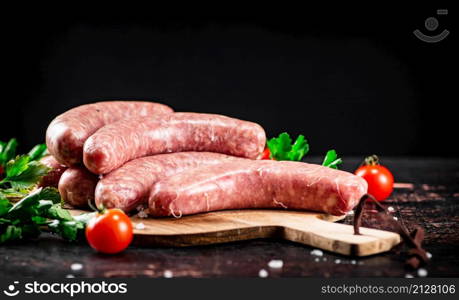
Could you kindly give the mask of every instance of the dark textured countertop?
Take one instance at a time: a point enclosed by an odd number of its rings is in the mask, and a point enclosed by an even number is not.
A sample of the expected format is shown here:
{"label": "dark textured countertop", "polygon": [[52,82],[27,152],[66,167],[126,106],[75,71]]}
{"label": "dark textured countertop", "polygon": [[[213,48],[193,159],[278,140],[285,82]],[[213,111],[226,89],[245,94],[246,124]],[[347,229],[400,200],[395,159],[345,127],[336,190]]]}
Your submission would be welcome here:
{"label": "dark textured countertop", "polygon": [[[34,241],[18,242],[0,246],[0,277],[16,277],[20,276],[37,277],[43,276],[62,277],[129,277],[134,276],[163,277],[165,273],[177,277],[258,277],[260,269],[265,269],[271,277],[371,277],[380,276],[403,277],[409,274],[417,276],[417,272],[409,269],[404,265],[405,256],[402,245],[386,253],[364,258],[346,257],[327,252],[320,256],[311,255],[313,248],[289,242],[272,240],[256,240],[227,244],[186,248],[143,248],[131,247],[123,253],[113,256],[97,254],[83,242],[79,243],[68,243],[46,233]],[[392,170],[397,182],[412,183],[405,188],[397,189],[385,204],[394,208],[396,216],[411,230],[417,225],[422,226],[426,232],[424,247],[432,256],[431,263],[425,267],[428,276],[437,277],[459,277],[459,258],[457,254],[459,247],[459,159],[425,158],[387,158],[382,162]],[[353,170],[359,164],[357,159],[348,158],[343,166],[344,170]],[[283,267],[279,269],[268,268],[268,262],[274,259],[283,260]],[[377,221],[370,218],[363,223],[367,226],[378,227]],[[343,222],[350,223],[348,216]]]}

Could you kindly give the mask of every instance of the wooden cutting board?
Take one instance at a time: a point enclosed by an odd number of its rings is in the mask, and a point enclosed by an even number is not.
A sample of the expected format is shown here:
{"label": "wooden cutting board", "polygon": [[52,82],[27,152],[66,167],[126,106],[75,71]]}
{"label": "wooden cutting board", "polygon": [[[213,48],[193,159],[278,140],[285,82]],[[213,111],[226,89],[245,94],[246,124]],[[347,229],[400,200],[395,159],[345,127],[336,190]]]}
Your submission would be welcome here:
{"label": "wooden cutting board", "polygon": [[[344,255],[359,256],[366,256],[388,251],[402,240],[398,234],[391,232],[366,228],[360,228],[361,235],[354,235],[352,225],[333,223],[343,218],[314,212],[308,212],[273,210],[233,210],[207,213],[179,218],[153,218],[143,219],[136,217],[131,218],[136,229],[133,243],[140,246],[190,246],[214,244],[262,238],[275,238],[288,240]],[[71,210],[72,214],[76,215],[83,211]]]}

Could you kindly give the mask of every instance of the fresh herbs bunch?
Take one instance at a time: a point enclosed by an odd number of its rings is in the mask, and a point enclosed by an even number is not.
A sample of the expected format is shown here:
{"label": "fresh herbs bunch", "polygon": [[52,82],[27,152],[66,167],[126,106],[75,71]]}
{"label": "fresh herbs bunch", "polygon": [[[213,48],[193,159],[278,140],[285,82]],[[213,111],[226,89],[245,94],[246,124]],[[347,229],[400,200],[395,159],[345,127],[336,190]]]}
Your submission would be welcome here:
{"label": "fresh herbs bunch", "polygon": [[46,144],[41,144],[37,145],[30,150],[28,154],[22,155],[16,155],[17,143],[16,139],[12,138],[9,142],[4,142],[0,141],[0,197],[13,198],[20,198],[26,196],[36,185],[41,178],[48,173],[50,169],[39,161],[46,153]]}
{"label": "fresh herbs bunch", "polygon": [[[50,169],[39,161],[46,153],[46,144],[40,144],[32,148],[27,154],[21,155],[16,154],[18,142],[14,138],[7,142],[0,141],[0,244],[10,241],[37,237],[43,231],[53,232],[70,241],[75,240],[83,230],[87,221],[93,214],[86,214],[73,218],[68,211],[62,208],[60,195],[57,189],[51,187],[35,189],[41,178],[48,173]],[[12,198],[23,198],[13,205]]]}
{"label": "fresh herbs bunch", "polygon": [[[299,135],[293,144],[291,139],[288,133],[284,132],[279,135],[278,137],[272,138],[267,142],[267,147],[269,150],[269,158],[277,160],[301,161],[304,156],[309,152],[309,145],[307,141],[303,135]],[[326,155],[322,164],[324,166],[336,169],[338,169],[338,165],[342,163],[342,159],[337,157],[338,156],[335,150],[329,150]]]}
{"label": "fresh herbs bunch", "polygon": [[0,198],[0,244],[10,241],[38,237],[42,231],[53,232],[70,241],[76,240],[79,234],[84,228],[88,216],[82,216],[78,218],[72,217],[68,211],[62,208],[61,203],[61,198],[57,189],[49,187],[43,189],[41,188],[35,190],[14,205],[6,198]]}
{"label": "fresh herbs bunch", "polygon": [[307,141],[303,135],[299,135],[294,143],[292,145],[292,140],[289,135],[289,134],[284,132],[280,134],[277,138],[272,138],[268,140],[267,145],[269,149],[271,154],[271,158],[278,160],[283,160],[298,161],[302,159],[304,155],[308,153],[309,149],[309,145]]}

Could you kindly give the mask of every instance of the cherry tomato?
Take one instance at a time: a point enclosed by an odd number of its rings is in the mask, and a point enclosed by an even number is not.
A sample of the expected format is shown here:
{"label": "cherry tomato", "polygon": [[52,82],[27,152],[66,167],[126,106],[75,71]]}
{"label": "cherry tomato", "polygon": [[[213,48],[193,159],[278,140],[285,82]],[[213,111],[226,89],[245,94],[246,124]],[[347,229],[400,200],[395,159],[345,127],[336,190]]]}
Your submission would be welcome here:
{"label": "cherry tomato", "polygon": [[273,159],[270,157],[271,155],[269,148],[266,147],[263,152],[260,158],[262,160],[268,160]]}
{"label": "cherry tomato", "polygon": [[377,201],[382,201],[389,197],[393,190],[393,186],[394,180],[392,173],[385,167],[381,165],[377,164],[371,164],[367,165],[364,165],[358,168],[355,172],[355,174],[362,177],[367,181],[368,185],[368,193],[375,197]]}
{"label": "cherry tomato", "polygon": [[133,238],[133,227],[130,219],[122,210],[116,209],[109,209],[99,213],[88,222],[85,233],[88,242],[92,248],[100,252],[105,253],[112,254],[120,252],[127,248]]}

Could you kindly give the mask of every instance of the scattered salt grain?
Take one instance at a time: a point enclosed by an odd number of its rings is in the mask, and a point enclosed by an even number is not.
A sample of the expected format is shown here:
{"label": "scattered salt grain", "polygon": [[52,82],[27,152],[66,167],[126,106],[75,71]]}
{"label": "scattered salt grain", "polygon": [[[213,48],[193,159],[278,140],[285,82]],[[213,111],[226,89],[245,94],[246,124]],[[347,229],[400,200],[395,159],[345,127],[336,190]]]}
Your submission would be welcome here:
{"label": "scattered salt grain", "polygon": [[391,206],[390,206],[387,208],[388,212],[393,212],[396,210]]}
{"label": "scattered salt grain", "polygon": [[410,274],[406,274],[405,277],[406,278],[414,278],[414,276]]}
{"label": "scattered salt grain", "polygon": [[71,274],[67,274],[66,277],[67,278],[75,278],[75,276]]}
{"label": "scattered salt grain", "polygon": [[341,260],[340,259],[336,259],[334,262],[336,263],[334,264],[340,264],[341,262]]}
{"label": "scattered salt grain", "polygon": [[270,262],[269,260],[268,266],[271,268],[275,269],[279,269],[283,267],[283,261],[281,260],[271,260]]}
{"label": "scattered salt grain", "polygon": [[427,258],[431,259],[432,258],[432,254],[429,252],[426,253]]}
{"label": "scattered salt grain", "polygon": [[259,272],[259,277],[264,278],[268,277],[268,273],[265,269],[261,269]]}
{"label": "scattered salt grain", "polygon": [[419,268],[421,269],[418,269],[417,273],[419,277],[426,277],[428,274],[427,270],[423,268]]}
{"label": "scattered salt grain", "polygon": [[356,264],[356,260],[351,260],[351,264],[355,265]]}
{"label": "scattered salt grain", "polygon": [[141,230],[145,229],[146,228],[144,224],[142,223],[137,223],[135,226],[136,229]]}
{"label": "scattered salt grain", "polygon": [[310,254],[316,256],[323,256],[323,251],[322,251],[318,249],[315,249],[311,251]]}
{"label": "scattered salt grain", "polygon": [[147,214],[146,210],[142,210],[138,212],[137,216],[140,218],[148,218],[148,214]]}
{"label": "scattered salt grain", "polygon": [[172,271],[168,270],[165,270],[163,275],[165,279],[166,278],[172,278],[173,276],[173,275]]}
{"label": "scattered salt grain", "polygon": [[397,221],[398,219],[398,218],[394,216],[393,219]]}
{"label": "scattered salt grain", "polygon": [[74,263],[70,266],[71,270],[75,271],[78,271],[83,269],[83,265],[80,263]]}

